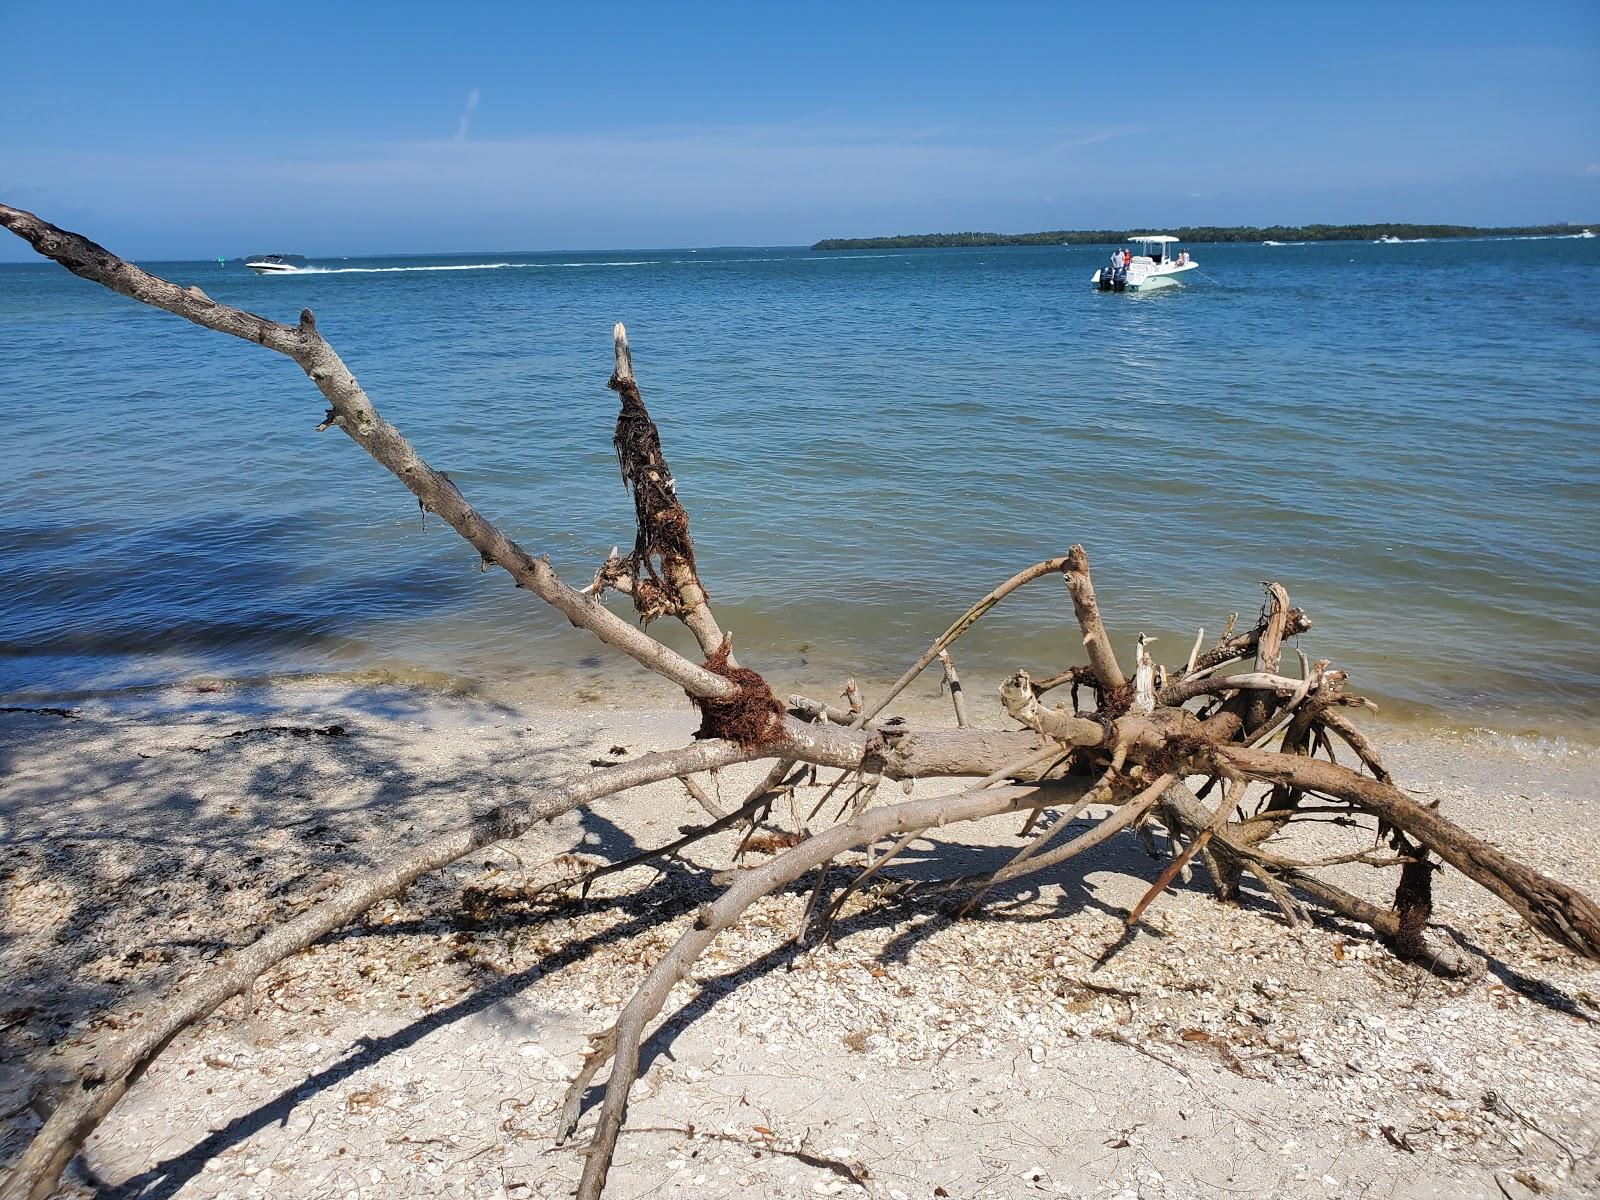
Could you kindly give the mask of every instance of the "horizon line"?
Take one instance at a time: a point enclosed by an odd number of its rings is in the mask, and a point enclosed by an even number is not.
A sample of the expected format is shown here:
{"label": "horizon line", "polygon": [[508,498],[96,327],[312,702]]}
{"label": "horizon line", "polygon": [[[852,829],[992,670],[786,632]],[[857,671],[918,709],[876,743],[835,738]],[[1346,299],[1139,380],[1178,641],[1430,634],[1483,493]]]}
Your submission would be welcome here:
{"label": "horizon line", "polygon": [[[633,253],[654,254],[711,251],[783,250],[812,250],[823,242],[873,242],[909,238],[954,237],[1033,237],[1051,234],[1112,233],[1113,229],[1074,229],[1064,228],[1013,232],[974,229],[913,233],[826,236],[809,243],[746,243],[691,246],[620,246],[600,248],[557,248],[509,250],[478,249],[441,251],[391,250],[374,253],[302,255],[308,259],[333,260],[411,258],[450,258],[476,256],[517,256],[567,254],[588,256]],[[1220,225],[1216,224],[1140,225],[1140,229],[1237,229],[1246,230],[1379,227],[1408,228],[1440,226],[1486,231],[1566,227],[1576,229],[1594,228],[1600,221],[1551,221],[1513,225],[1466,225],[1450,221],[1374,221],[1281,223]],[[180,257],[125,256],[129,262],[154,264],[203,263],[243,261],[253,254],[224,256],[208,255]],[[23,266],[51,261],[37,254],[15,259],[0,258],[0,266]],[[927,249],[998,249],[1004,246],[956,247],[920,247]],[[297,253],[288,251],[263,251],[255,253]]]}

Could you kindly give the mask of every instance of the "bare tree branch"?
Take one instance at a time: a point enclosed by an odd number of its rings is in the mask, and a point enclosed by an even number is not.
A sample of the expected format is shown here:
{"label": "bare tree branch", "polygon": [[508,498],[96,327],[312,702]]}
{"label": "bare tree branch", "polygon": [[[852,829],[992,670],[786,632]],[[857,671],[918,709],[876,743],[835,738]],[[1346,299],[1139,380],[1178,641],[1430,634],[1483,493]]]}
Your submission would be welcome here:
{"label": "bare tree branch", "polygon": [[1015,575],[999,585],[973,605],[936,639],[916,662],[912,664],[881,698],[859,718],[862,723],[878,715],[933,661],[1002,599],[1027,583],[1058,570],[1066,562],[1065,558],[1051,558],[1038,563]]}
{"label": "bare tree branch", "polygon": [[1081,545],[1073,544],[1065,561],[1063,573],[1082,634],[1082,641],[1099,682],[1102,697],[1126,686],[1127,681],[1118,663],[1102,621],[1085,551]]}
{"label": "bare tree branch", "polygon": [[1392,784],[1362,776],[1346,767],[1313,759],[1231,746],[1217,749],[1218,758],[1245,776],[1345,799],[1407,835],[1504,900],[1545,935],[1593,961],[1600,961],[1600,907],[1585,895],[1518,862],[1413,799]]}

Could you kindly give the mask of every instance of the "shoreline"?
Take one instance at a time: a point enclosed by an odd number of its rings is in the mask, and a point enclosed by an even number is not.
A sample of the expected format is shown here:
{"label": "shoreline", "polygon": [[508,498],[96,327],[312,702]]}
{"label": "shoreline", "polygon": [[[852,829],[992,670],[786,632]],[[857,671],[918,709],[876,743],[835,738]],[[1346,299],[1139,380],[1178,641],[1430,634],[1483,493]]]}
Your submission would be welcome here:
{"label": "shoreline", "polygon": [[[557,666],[531,672],[516,681],[490,681],[420,668],[376,668],[341,671],[310,670],[240,676],[201,673],[187,677],[104,687],[19,689],[0,692],[0,710],[81,706],[136,709],[145,704],[167,709],[171,698],[187,694],[231,697],[244,704],[273,703],[268,697],[303,690],[337,690],[348,694],[409,692],[441,702],[476,701],[546,715],[578,711],[688,711],[685,696],[658,676],[610,662],[595,666]],[[1382,737],[1451,739],[1465,745],[1506,743],[1517,748],[1554,753],[1600,754],[1600,723],[1579,715],[1521,713],[1511,709],[1498,724],[1378,696],[1378,711],[1352,710],[1359,722]],[[921,720],[949,723],[950,705],[935,664],[895,700],[890,709]],[[794,694],[835,702],[845,677],[814,669],[792,675],[773,670],[768,676],[780,700]],[[1002,674],[962,668],[960,678],[979,722],[1008,728],[1011,723],[997,707],[986,717],[982,707],[996,695]],[[897,679],[894,674],[871,675],[857,672],[855,676],[869,702]],[[1052,703],[1070,703],[1065,693],[1052,697]],[[1353,686],[1357,695],[1375,695]]]}

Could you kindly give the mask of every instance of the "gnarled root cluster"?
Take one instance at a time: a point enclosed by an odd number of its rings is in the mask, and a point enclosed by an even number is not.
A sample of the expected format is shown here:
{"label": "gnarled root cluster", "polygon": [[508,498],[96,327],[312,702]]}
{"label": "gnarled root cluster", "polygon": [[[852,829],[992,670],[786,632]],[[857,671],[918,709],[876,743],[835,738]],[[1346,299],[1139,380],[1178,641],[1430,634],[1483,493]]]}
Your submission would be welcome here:
{"label": "gnarled root cluster", "polygon": [[[638,663],[681,686],[703,711],[702,740],[678,750],[584,773],[350,878],[328,898],[181,985],[141,1017],[68,1089],[0,1190],[3,1200],[42,1198],[97,1124],[170,1041],[284,959],[457,859],[576,807],[655,781],[680,778],[712,819],[667,844],[568,881],[574,885],[665,856],[734,826],[753,834],[802,783],[836,771],[818,803],[768,844],[778,852],[752,867],[739,856],[712,880],[725,886],[647,975],[612,1027],[596,1034],[559,1116],[563,1139],[577,1130],[587,1089],[611,1065],[577,1195],[593,1200],[602,1192],[646,1034],[677,982],[690,978],[699,955],[757,901],[816,875],[799,918],[798,938],[825,937],[851,897],[906,904],[940,896],[957,917],[978,913],[990,889],[1056,866],[1111,838],[1163,830],[1172,855],[1126,920],[1131,929],[1166,887],[1199,863],[1220,900],[1236,899],[1244,874],[1258,880],[1291,925],[1326,910],[1368,927],[1398,954],[1453,972],[1466,965],[1433,924],[1432,875],[1446,865],[1486,887],[1550,939],[1591,960],[1600,960],[1600,909],[1584,895],[1512,859],[1403,792],[1347,711],[1364,703],[1326,659],[1283,671],[1284,644],[1311,626],[1280,584],[1269,585],[1259,620],[1206,646],[1203,631],[1183,661],[1158,662],[1143,635],[1123,659],[1108,637],[1083,547],[1036,564],[997,586],[957,619],[870,707],[852,684],[846,709],[798,695],[781,704],[756,670],[735,664],[697,572],[688,520],[634,375],[625,330],[616,326],[614,387],[622,401],[614,444],[635,506],[634,550],[611,556],[579,590],[489,522],[385,420],[305,312],[296,326],[281,325],[154,276],[30,213],[0,205],[0,222],[70,271],[127,296],[282,353],[300,365],[331,406],[321,428],[340,428],[514,582]],[[963,694],[949,648],[996,604],[1023,585],[1060,576],[1087,661],[1047,673],[1013,672],[986,715]],[[1028,813],[1023,846],[997,871],[910,884],[893,878],[894,859],[925,831],[1012,813]],[[883,715],[906,687],[937,660],[953,697],[954,729]],[[1346,851],[1312,860],[1283,853],[1283,835],[1298,822],[1333,817],[1359,832]],[[724,811],[694,779],[705,771],[756,760],[772,766],[743,802]],[[1329,881],[1325,869],[1354,864],[1394,874],[1392,905],[1374,904]],[[666,615],[685,622],[706,656],[697,664],[650,636],[641,626]],[[878,798],[884,780],[956,780],[944,795],[887,803]],[[602,603],[607,589],[631,594],[639,622],[621,619]]]}

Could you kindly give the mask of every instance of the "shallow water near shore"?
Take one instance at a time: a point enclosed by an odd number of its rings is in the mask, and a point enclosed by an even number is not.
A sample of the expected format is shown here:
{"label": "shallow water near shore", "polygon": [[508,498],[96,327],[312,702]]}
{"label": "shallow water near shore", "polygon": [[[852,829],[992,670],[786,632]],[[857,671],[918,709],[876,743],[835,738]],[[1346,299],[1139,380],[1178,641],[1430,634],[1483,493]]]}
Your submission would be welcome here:
{"label": "shallow water near shore", "polygon": [[[577,583],[630,532],[631,509],[611,456],[610,325],[627,321],[641,381],[693,519],[702,569],[743,657],[786,684],[836,691],[844,675],[890,679],[966,606],[1016,569],[1085,542],[1118,646],[1147,630],[1168,660],[1182,660],[1200,625],[1214,639],[1230,610],[1252,619],[1263,579],[1281,579],[1316,623],[1300,647],[1342,664],[1391,717],[1592,736],[1600,693],[1600,301],[1600,241],[1552,240],[1193,247],[1206,278],[1167,294],[1106,296],[1088,289],[1101,249],[1037,248],[819,255],[806,250],[505,254],[318,262],[319,272],[261,279],[232,263],[151,264],[155,271],[283,321],[308,306],[379,406],[482,510]],[[345,439],[311,432],[324,406],[295,366],[271,354],[139,307],[44,264],[0,268],[0,696],[79,695],[188,679],[323,674],[441,681],[489,693],[565,695],[605,687],[619,669],[609,652],[509,586]],[[1082,658],[1063,587],[1046,578],[1000,605],[956,649],[963,674],[984,683],[1017,664],[1044,671]]]}

